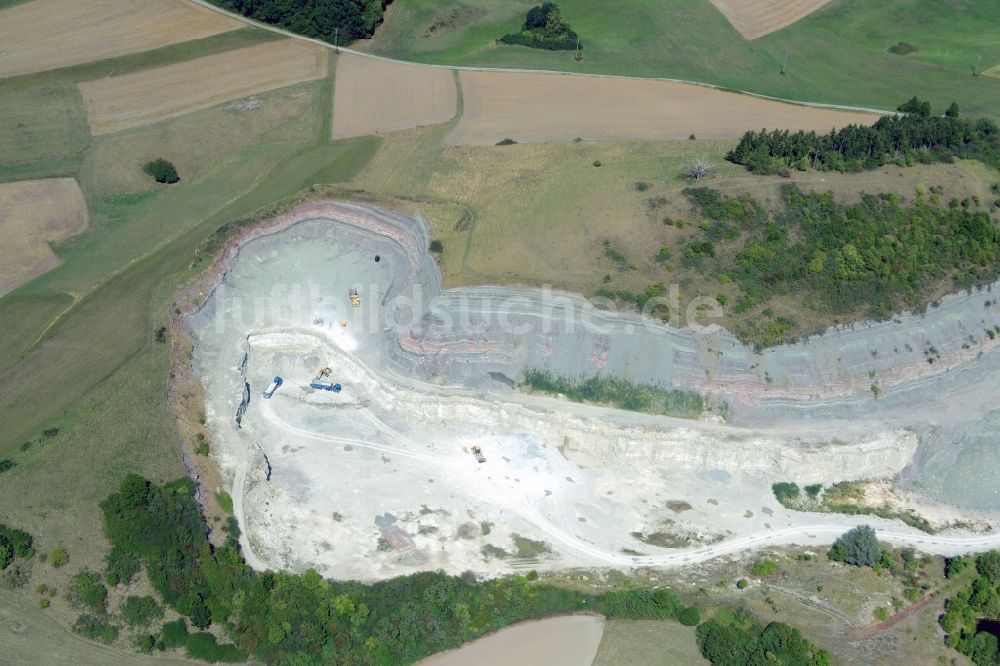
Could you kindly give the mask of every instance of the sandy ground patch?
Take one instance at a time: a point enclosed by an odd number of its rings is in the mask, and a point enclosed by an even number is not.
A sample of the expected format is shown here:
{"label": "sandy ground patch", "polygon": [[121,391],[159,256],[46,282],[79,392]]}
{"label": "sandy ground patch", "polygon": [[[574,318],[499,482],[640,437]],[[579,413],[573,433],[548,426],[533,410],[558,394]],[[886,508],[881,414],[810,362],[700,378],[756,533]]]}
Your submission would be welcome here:
{"label": "sandy ground patch", "polygon": [[753,40],[797,22],[827,4],[831,0],[711,0],[712,3],[746,39]]}
{"label": "sandy ground patch", "polygon": [[0,296],[58,265],[58,259],[48,243],[60,241],[84,230],[88,222],[87,208],[80,187],[73,178],[61,178],[0,184]]}
{"label": "sandy ground patch", "polygon": [[207,37],[242,27],[240,22],[194,4],[180,0],[35,0],[0,12],[0,78],[48,70],[153,49],[180,42]]}
{"label": "sandy ground patch", "polygon": [[583,615],[548,618],[544,620],[522,623],[502,630],[473,642],[457,650],[434,656],[419,662],[420,666],[464,666],[468,664],[476,664],[480,666],[578,666],[592,663],[600,643],[604,625],[603,618]]}
{"label": "sandy ground patch", "polygon": [[253,94],[323,77],[326,73],[326,51],[318,46],[297,40],[288,39],[209,56],[178,64],[79,84],[93,135],[101,135],[150,124]]}
{"label": "sandy ground patch", "polygon": [[996,65],[982,72],[983,76],[991,78],[1000,79],[1000,65]]}
{"label": "sandy ground patch", "polygon": [[334,100],[332,135],[336,139],[386,132],[445,122],[455,115],[457,108],[457,93],[452,71],[444,69],[382,61],[343,53],[338,59]]}
{"label": "sandy ground patch", "polygon": [[683,139],[694,133],[698,138],[736,138],[749,129],[772,128],[814,130],[823,132],[852,123],[871,124],[877,117],[872,114],[799,106],[687,84],[662,81],[589,77],[539,73],[463,72],[460,76],[464,101],[463,118],[447,140],[452,144],[491,144],[506,138],[521,142],[573,139],[577,137],[592,139]]}

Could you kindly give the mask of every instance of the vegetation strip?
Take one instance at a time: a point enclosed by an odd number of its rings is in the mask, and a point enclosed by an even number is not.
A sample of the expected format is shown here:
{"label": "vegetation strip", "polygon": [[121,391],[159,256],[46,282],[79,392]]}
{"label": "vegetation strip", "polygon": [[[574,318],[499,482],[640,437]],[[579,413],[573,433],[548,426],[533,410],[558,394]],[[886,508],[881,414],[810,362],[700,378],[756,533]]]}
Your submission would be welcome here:
{"label": "vegetation strip", "polygon": [[532,369],[525,372],[519,384],[530,391],[563,396],[575,402],[589,402],[637,412],[687,418],[699,418],[706,409],[706,399],[696,392],[633,383],[627,380],[614,377],[593,376],[579,379],[554,375],[543,370]]}

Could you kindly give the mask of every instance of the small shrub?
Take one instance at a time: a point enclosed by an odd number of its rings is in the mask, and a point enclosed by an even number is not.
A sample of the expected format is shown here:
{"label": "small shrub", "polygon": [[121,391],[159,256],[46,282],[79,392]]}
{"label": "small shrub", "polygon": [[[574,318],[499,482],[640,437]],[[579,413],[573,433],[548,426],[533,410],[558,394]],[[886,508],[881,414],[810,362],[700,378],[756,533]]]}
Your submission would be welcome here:
{"label": "small shrub", "polygon": [[811,484],[804,487],[806,493],[809,498],[815,500],[823,488],[823,484]]}
{"label": "small shrub", "polygon": [[6,472],[12,469],[16,466],[15,462],[9,459],[0,460],[0,473]]}
{"label": "small shrub", "polygon": [[747,579],[743,578],[738,581],[736,585],[738,589],[742,590],[747,588],[749,586],[749,582]]}
{"label": "small shrub", "polygon": [[49,608],[50,604],[50,600],[46,598],[41,598],[38,603],[39,607],[43,609]]}
{"label": "small shrub", "polygon": [[778,564],[775,560],[765,559],[757,562],[752,566],[750,571],[752,575],[759,577],[765,577],[777,573],[778,569]]}
{"label": "small shrub", "polygon": [[231,497],[225,490],[217,492],[215,496],[220,508],[227,513],[232,514],[233,512],[233,501]]}
{"label": "small shrub", "polygon": [[65,549],[61,547],[57,547],[49,553],[48,558],[53,567],[58,568],[63,566],[69,562],[69,555]]}
{"label": "small shrub", "polygon": [[195,455],[208,456],[210,451],[209,443],[203,442],[194,447],[194,451]]}
{"label": "small shrub", "polygon": [[70,595],[75,605],[88,608],[98,612],[103,612],[106,606],[108,591],[97,574],[89,571],[82,571],[73,577],[70,587]]}
{"label": "small shrub", "polygon": [[593,166],[596,167],[600,167],[602,166],[602,162],[599,160],[594,160],[593,162]]}
{"label": "small shrub", "polygon": [[435,253],[439,253],[443,252],[443,244],[441,240],[435,239],[430,241],[429,248],[430,252]]}
{"label": "small shrub", "polygon": [[122,614],[125,621],[130,627],[138,627],[148,625],[152,620],[164,617],[164,611],[152,596],[129,596],[126,600],[122,607]]}
{"label": "small shrub", "polygon": [[969,566],[969,558],[960,555],[946,559],[945,576],[950,579],[963,572]]}
{"label": "small shrub", "polygon": [[876,620],[880,622],[884,622],[888,620],[891,616],[889,608],[880,606],[875,609],[873,614]]}
{"label": "small shrub", "polygon": [[167,184],[177,183],[180,179],[174,166],[171,162],[160,158],[147,163],[143,168],[144,172],[154,178],[157,182]]}
{"label": "small shrub", "polygon": [[115,625],[111,624],[107,617],[103,615],[97,615],[81,614],[73,625],[73,630],[88,639],[98,641],[108,645],[118,637],[119,630]]}
{"label": "small shrub", "polygon": [[889,52],[898,55],[909,55],[916,52],[918,49],[914,45],[901,41],[887,48]]}
{"label": "small shrub", "polygon": [[784,505],[788,502],[796,501],[800,495],[800,490],[797,484],[793,482],[779,482],[772,485],[772,490],[777,500]]}
{"label": "small shrub", "polygon": [[643,181],[639,181],[634,183],[634,187],[636,191],[643,192],[647,191],[652,185],[648,182]]}
{"label": "small shrub", "polygon": [[181,646],[186,643],[188,635],[187,627],[184,619],[181,618],[175,621],[164,623],[161,629],[161,640],[163,644],[167,649]]}
{"label": "small shrub", "polygon": [[209,662],[237,663],[246,660],[246,655],[235,646],[231,644],[217,644],[215,636],[206,632],[199,632],[188,635],[185,645],[188,657]]}
{"label": "small shrub", "polygon": [[678,613],[677,619],[682,625],[691,627],[696,626],[700,623],[700,613],[698,608],[693,606],[687,606]]}
{"label": "small shrub", "polygon": [[505,138],[495,144],[498,146],[514,145],[518,142],[510,138]]}

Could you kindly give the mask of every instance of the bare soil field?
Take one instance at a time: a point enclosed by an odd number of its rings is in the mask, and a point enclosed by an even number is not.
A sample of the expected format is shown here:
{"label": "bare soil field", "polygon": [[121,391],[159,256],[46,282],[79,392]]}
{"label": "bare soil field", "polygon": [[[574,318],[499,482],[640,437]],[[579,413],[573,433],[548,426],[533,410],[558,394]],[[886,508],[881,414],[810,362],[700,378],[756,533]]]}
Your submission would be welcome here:
{"label": "bare soil field", "polygon": [[831,0],[711,0],[712,3],[746,39],[753,40],[795,23],[827,4]]}
{"label": "bare soil field", "polygon": [[0,78],[44,71],[149,50],[176,43],[210,36],[243,27],[242,23],[189,2],[156,0],[35,0],[0,12]]}
{"label": "bare soil field", "polygon": [[445,69],[389,62],[348,54],[338,56],[333,112],[332,137],[338,139],[394,131],[445,122],[454,117],[457,109],[457,90],[452,72]]}
{"label": "bare soil field", "polygon": [[0,296],[58,265],[58,259],[48,243],[60,241],[84,230],[88,222],[87,208],[80,187],[74,179],[62,178],[0,184]]}
{"label": "bare soil field", "polygon": [[605,620],[597,616],[579,615],[550,618],[543,620],[517,624],[475,641],[457,650],[434,656],[420,662],[420,666],[463,666],[467,664],[477,664],[481,666],[576,666],[592,663],[600,643]]}
{"label": "bare soil field", "polygon": [[321,47],[298,40],[289,39],[205,57],[169,66],[79,84],[93,135],[103,135],[150,124],[254,94],[324,77],[327,72],[327,53]]}
{"label": "bare soil field", "polygon": [[873,114],[801,106],[687,84],[662,81],[589,77],[542,73],[463,72],[460,76],[464,102],[463,117],[448,139],[449,144],[491,144],[507,138],[520,142],[571,140],[577,137],[593,139],[683,139],[693,134],[701,138],[736,138],[749,129],[776,128],[812,130],[824,132],[850,124],[872,124],[878,117]]}

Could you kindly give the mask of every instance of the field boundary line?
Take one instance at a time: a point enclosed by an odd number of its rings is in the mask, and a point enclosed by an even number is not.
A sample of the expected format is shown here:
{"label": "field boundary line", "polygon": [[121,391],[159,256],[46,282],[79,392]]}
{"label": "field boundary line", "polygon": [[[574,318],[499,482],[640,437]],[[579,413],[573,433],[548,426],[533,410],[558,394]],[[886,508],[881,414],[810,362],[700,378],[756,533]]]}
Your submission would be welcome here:
{"label": "field boundary line", "polygon": [[697,81],[665,77],[648,77],[612,74],[601,74],[542,69],[483,67],[421,63],[391,58],[349,48],[336,46],[320,40],[299,35],[284,29],[243,16],[216,6],[205,0],[188,0],[194,3],[256,27],[292,38],[306,41],[335,51],[395,64],[410,65],[459,71],[532,74],[548,74],[595,78],[665,82],[692,85],[719,91],[745,95],[771,101],[806,107],[869,113],[880,115],[892,115],[899,112],[868,107],[832,104],[789,99]]}

